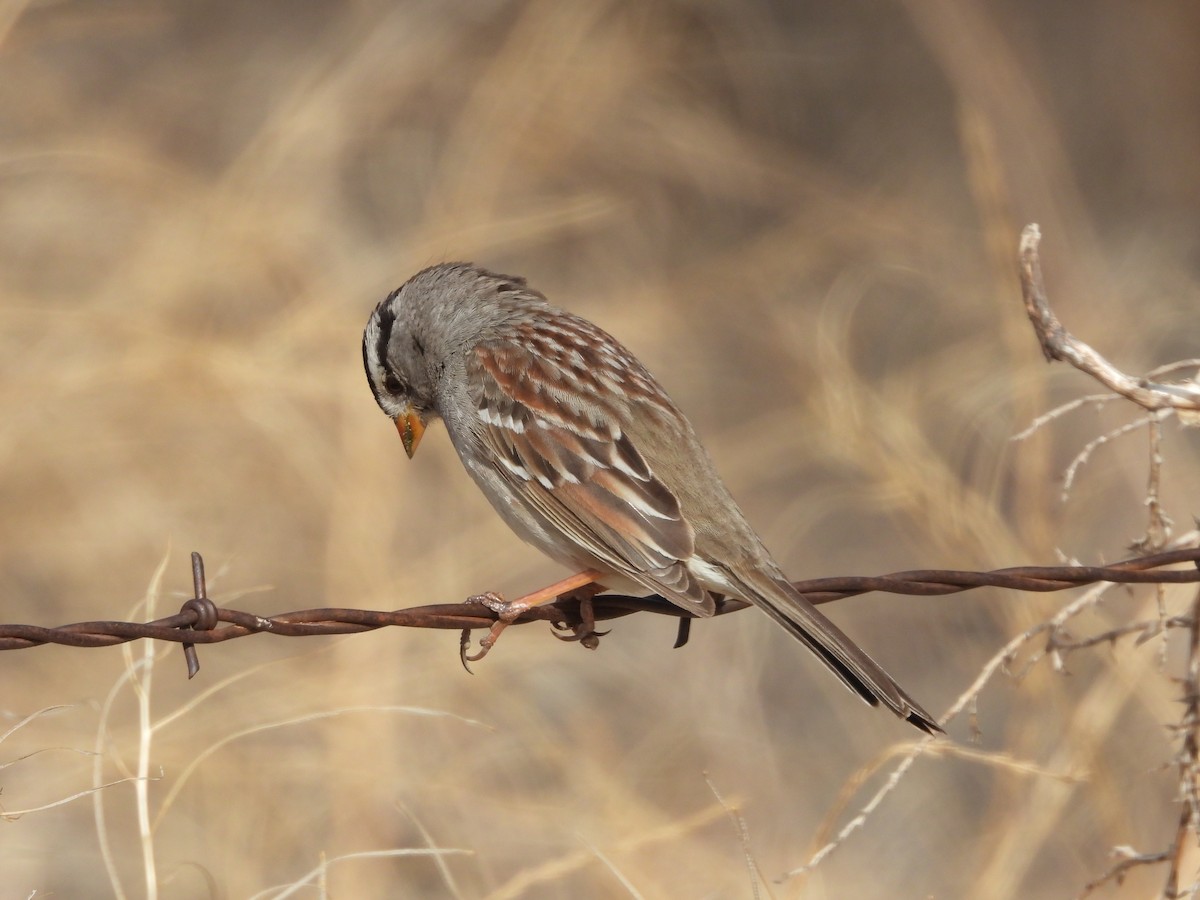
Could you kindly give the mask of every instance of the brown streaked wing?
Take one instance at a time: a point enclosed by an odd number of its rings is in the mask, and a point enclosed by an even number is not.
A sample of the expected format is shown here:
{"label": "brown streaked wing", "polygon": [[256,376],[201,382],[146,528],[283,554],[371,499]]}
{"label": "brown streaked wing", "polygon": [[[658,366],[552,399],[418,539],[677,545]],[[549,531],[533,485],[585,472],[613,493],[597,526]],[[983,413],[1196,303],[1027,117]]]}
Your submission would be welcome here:
{"label": "brown streaked wing", "polygon": [[[698,615],[712,615],[715,602],[683,564],[694,553],[694,533],[682,516],[677,498],[653,473],[622,430],[620,412],[583,386],[589,381],[584,377],[554,379],[554,364],[511,341],[493,341],[478,345],[468,363],[470,382],[478,387],[476,399],[484,439],[496,456],[496,469],[523,501],[591,555],[616,572]],[[562,392],[565,385],[585,394],[585,403],[564,402]],[[542,343],[551,343],[554,336],[542,336]]]}

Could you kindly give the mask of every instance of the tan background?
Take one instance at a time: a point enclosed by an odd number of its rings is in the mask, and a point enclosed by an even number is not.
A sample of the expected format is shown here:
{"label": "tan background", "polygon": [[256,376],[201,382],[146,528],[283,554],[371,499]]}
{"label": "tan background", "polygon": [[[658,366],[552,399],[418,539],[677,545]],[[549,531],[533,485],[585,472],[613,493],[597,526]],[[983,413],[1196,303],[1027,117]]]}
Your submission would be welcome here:
{"label": "tan background", "polygon": [[[177,608],[189,585],[187,551],[204,552],[220,602],[262,613],[325,605],[388,608],[457,599],[488,588],[516,594],[564,574],[508,533],[478,496],[437,428],[409,464],[361,373],[359,334],[375,301],[424,264],[461,257],[516,274],[622,337],[688,410],[752,521],[796,578],[941,566],[964,568],[1120,558],[1145,526],[1146,440],[1139,432],[1097,450],[1065,506],[1058,498],[1062,470],[1088,439],[1133,417],[1129,409],[1080,410],[1026,444],[1007,441],[1036,414],[1096,388],[1074,370],[1045,367],[1022,316],[1011,257],[1020,225],[1041,222],[1050,291],[1067,325],[1133,373],[1200,352],[1200,7],[1188,3],[786,2],[5,3],[0,21],[0,620],[41,624],[130,616],[165,559],[158,614]],[[201,650],[202,675],[187,684],[179,650],[165,648],[152,682],[150,721],[170,716],[148,744],[150,831],[128,783],[105,790],[102,826],[90,797],[0,825],[0,896],[108,896],[101,838],[127,896],[144,896],[143,853],[153,853],[163,897],[242,897],[299,879],[326,856],[433,845],[468,855],[342,861],[327,876],[331,896],[750,897],[747,846],[775,897],[1071,896],[1106,867],[1110,846],[1164,847],[1176,822],[1170,741],[1178,688],[1159,672],[1161,641],[1072,655],[1069,678],[1040,663],[1020,683],[1001,675],[979,701],[980,745],[1076,781],[959,758],[924,758],[860,831],[804,883],[771,880],[804,862],[848,778],[916,733],[856,701],[765,617],[749,612],[696,627],[689,647],[671,652],[672,623],[648,616],[620,621],[595,654],[553,640],[542,625],[513,630],[471,678],[459,668],[454,634],[417,631],[291,641],[264,636]],[[2,809],[27,809],[133,773],[144,738],[121,650],[40,649],[0,655],[0,734],[38,708],[66,703],[0,743]],[[987,591],[928,601],[871,595],[827,609],[936,714],[948,707],[1006,640],[1059,607],[1065,598]],[[1200,485],[1196,437],[1167,426],[1166,510],[1186,526]],[[1115,593],[1079,632],[1120,623],[1154,606],[1150,593]],[[743,843],[705,781],[705,774],[749,829]],[[1158,890],[1161,870],[1133,874],[1127,896]],[[882,779],[875,775],[847,808],[858,809]]]}

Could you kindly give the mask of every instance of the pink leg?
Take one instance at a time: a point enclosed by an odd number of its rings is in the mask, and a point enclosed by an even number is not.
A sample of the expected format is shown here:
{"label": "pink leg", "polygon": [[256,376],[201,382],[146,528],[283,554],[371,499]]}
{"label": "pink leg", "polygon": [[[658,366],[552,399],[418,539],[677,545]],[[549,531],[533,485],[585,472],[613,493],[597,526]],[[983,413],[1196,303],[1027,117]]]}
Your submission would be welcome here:
{"label": "pink leg", "polygon": [[484,658],[497,641],[500,634],[523,614],[533,608],[555,600],[563,595],[595,583],[602,573],[591,570],[587,570],[511,601],[506,601],[498,594],[490,593],[468,598],[467,603],[479,603],[498,614],[499,618],[480,642],[480,650],[473,655],[466,652],[469,640],[469,630],[464,632],[461,648],[461,656],[464,663],[477,661]]}

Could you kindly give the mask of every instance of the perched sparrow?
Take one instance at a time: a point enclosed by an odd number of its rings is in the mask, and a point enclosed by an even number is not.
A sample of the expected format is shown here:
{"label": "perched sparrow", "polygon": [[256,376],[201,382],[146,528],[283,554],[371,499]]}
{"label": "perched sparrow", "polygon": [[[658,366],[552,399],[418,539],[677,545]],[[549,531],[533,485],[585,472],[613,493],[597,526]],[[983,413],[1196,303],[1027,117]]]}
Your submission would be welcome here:
{"label": "perched sparrow", "polygon": [[595,581],[606,589],[639,595],[658,594],[698,617],[713,615],[715,594],[752,602],[813,651],[843,681],[871,705],[882,704],[927,733],[942,729],[885,671],[791,586],[728,492],[691,425],[654,378],[624,346],[594,324],[551,305],[522,278],[496,274],[466,263],[445,263],[421,271],[383,300],[371,315],[363,337],[364,366],[377,403],[395,423],[411,458],[430,418],[441,418],[464,466],[497,511],[520,537],[571,568],[587,570],[578,583]]}

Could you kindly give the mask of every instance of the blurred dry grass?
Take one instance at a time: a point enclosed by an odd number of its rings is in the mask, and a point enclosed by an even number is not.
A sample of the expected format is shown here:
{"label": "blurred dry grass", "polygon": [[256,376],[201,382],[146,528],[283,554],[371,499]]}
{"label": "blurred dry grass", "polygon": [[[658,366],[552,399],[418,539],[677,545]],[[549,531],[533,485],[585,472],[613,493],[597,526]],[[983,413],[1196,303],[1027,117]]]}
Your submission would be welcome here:
{"label": "blurred dry grass", "polygon": [[[1020,224],[1040,221],[1051,293],[1067,325],[1131,372],[1196,353],[1200,268],[1200,14],[1193,3],[1046,5],[1022,0],[820,4],[575,2],[6,3],[0,6],[0,581],[4,620],[47,624],[126,615],[168,552],[160,608],[174,607],[187,586],[187,550],[204,551],[220,601],[266,611],[332,604],[387,608],[532,587],[561,573],[505,531],[470,485],[439,431],[409,465],[361,375],[358,336],[374,301],[425,263],[463,257],[517,274],[626,339],[688,409],[750,517],[796,577],[939,566],[970,567],[1116,558],[1144,526],[1145,443],[1131,437],[1098,453],[1065,507],[1055,479],[1085,440],[1122,419],[1083,412],[1020,446],[1006,439],[1054,402],[1094,389],[1073,371],[1045,368],[1021,315],[1012,264]],[[858,703],[763,617],[745,614],[697,628],[687,649],[671,653],[669,622],[625,619],[592,655],[529,628],[511,633],[472,679],[460,671],[452,635],[412,632],[306,642],[259,638],[203,651],[200,679],[188,685],[176,651],[154,673],[152,719],[184,711],[153,734],[149,809],[178,789],[151,834],[162,897],[243,896],[300,878],[324,857],[394,848],[461,848],[471,855],[349,861],[330,867],[331,896],[746,897],[753,891],[740,840],[703,776],[744,813],[752,855],[769,878],[806,861],[818,826],[847,777],[910,732]],[[989,688],[981,702],[982,747],[1088,778],[1077,784],[954,758],[924,759],[866,827],[802,885],[808,897],[1069,896],[1104,868],[1110,845],[1163,846],[1175,824],[1169,738],[1175,695],[1153,645],[1075,655],[1070,679],[1040,669]],[[43,705],[68,704],[0,744],[0,762],[45,750],[0,772],[4,810],[34,807],[88,787],[94,760],[62,748],[90,749],[124,665],[122,652],[49,649],[0,655],[0,732]],[[832,614],[935,713],[957,696],[996,648],[1064,600],[993,592],[934,601],[867,596]],[[143,840],[129,784],[106,790],[103,830],[87,798],[0,826],[0,896],[108,896],[99,831],[129,896],[142,896]],[[102,739],[104,781],[130,774],[143,730],[129,685],[118,688]],[[1200,485],[1195,438],[1170,431],[1166,511],[1186,521]],[[1125,620],[1154,598],[1114,594],[1092,625]],[[1125,890],[1138,897],[1162,883],[1155,871],[1133,873]],[[802,891],[792,882],[762,888],[781,898]],[[186,766],[219,743],[181,786]]]}

